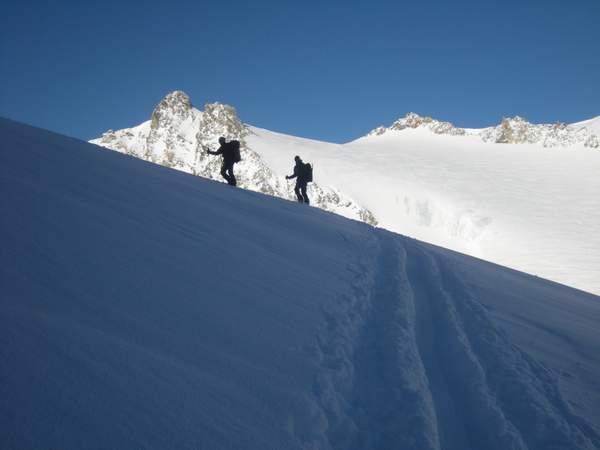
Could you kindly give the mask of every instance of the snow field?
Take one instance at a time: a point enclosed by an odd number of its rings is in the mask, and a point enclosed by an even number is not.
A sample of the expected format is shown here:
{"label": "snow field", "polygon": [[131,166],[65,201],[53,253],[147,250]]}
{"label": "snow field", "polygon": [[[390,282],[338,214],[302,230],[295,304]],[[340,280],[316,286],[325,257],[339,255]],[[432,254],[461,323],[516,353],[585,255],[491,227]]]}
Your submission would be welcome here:
{"label": "snow field", "polygon": [[0,123],[0,209],[5,212],[0,219],[0,360],[0,447],[9,449],[72,448],[426,449],[592,449],[600,447],[600,361],[598,356],[600,305],[596,296],[295,203],[223,185],[101,149],[93,145],[2,119]]}
{"label": "snow field", "polygon": [[220,181],[220,159],[205,154],[205,147],[215,147],[219,136],[239,139],[242,144],[242,162],[236,166],[238,186],[286,199],[294,199],[293,184],[283,178],[292,170],[294,156],[299,155],[315,166],[315,182],[310,185],[311,205],[396,232],[598,294],[600,290],[600,235],[597,231],[600,220],[600,189],[599,117],[574,124],[532,124],[518,117],[504,119],[500,125],[483,129],[459,129],[448,123],[410,113],[387,128],[378,128],[363,138],[341,145],[294,137],[246,125],[240,121],[233,107],[217,103],[207,104],[202,112],[193,106],[190,97],[179,90],[165,96],[152,112],[150,120],[132,128],[108,132],[91,142],[162,165]]}
{"label": "snow field", "polygon": [[485,144],[474,136],[458,136],[436,135],[425,129],[390,131],[381,136],[368,136],[344,145],[331,144],[292,137],[253,127],[253,133],[246,140],[276,173],[285,173],[296,153],[315,164],[315,180],[338,189],[372,212],[381,227],[425,241],[594,293],[600,293],[600,235],[597,231],[600,220],[600,177],[600,152],[587,148],[545,148],[531,144]]}

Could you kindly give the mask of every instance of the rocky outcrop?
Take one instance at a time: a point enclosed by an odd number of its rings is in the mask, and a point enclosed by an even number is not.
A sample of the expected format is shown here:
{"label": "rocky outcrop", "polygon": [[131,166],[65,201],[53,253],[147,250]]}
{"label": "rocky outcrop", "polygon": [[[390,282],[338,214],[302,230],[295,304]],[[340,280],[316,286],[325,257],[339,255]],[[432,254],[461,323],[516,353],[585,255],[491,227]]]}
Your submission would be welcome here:
{"label": "rocky outcrop", "polygon": [[566,147],[578,144],[592,148],[600,148],[600,139],[593,131],[584,126],[580,127],[563,123],[549,124],[532,124],[522,117],[504,118],[498,126],[486,128],[478,130],[474,129],[467,130],[456,127],[451,123],[436,120],[430,117],[423,117],[413,113],[408,113],[405,117],[397,120],[389,127],[380,126],[371,131],[367,136],[378,136],[383,135],[390,131],[401,131],[407,129],[425,129],[435,134],[442,135],[461,136],[465,135],[478,137],[485,142],[508,144],[538,144],[544,147]]}
{"label": "rocky outcrop", "polygon": [[462,135],[466,134],[464,129],[455,127],[452,123],[448,122],[439,121],[429,117],[424,117],[412,112],[410,112],[403,118],[397,120],[388,128],[381,126],[371,131],[368,135],[381,135],[391,130],[398,131],[406,129],[411,129],[424,128],[436,134],[443,135]]}
{"label": "rocky outcrop", "polygon": [[597,136],[585,127],[579,128],[562,123],[550,124],[532,124],[522,117],[516,116],[512,118],[504,118],[500,125],[482,130],[479,134],[484,142],[488,142],[512,144],[520,144],[525,143],[536,144],[540,144],[545,147],[565,147],[577,144],[582,144],[587,147],[596,148],[600,146],[599,141]]}
{"label": "rocky outcrop", "polygon": [[[242,161],[236,165],[236,177],[240,187],[283,198],[292,199],[293,195],[283,176],[277,174],[265,163],[256,150],[249,147],[245,139],[251,131],[241,122],[235,109],[231,106],[218,103],[206,104],[203,111],[194,108],[188,95],[181,91],[174,91],[161,100],[154,110],[150,120],[136,127],[115,131],[110,130],[91,142],[99,145],[149,161],[196,175],[221,181],[220,170],[221,160],[205,153],[207,149],[218,147],[218,138],[223,135],[227,140],[236,139],[240,141]],[[373,225],[378,223],[372,213],[332,187],[311,183],[312,205],[326,210],[343,214]]]}

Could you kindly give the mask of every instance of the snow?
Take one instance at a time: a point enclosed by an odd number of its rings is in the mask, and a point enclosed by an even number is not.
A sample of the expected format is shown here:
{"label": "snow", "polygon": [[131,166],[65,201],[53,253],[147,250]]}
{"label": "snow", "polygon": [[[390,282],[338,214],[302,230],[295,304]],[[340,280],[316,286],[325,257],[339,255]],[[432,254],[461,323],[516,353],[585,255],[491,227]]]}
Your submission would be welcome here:
{"label": "snow", "polygon": [[214,147],[219,136],[239,139],[242,144],[242,162],[236,165],[236,176],[240,187],[287,199],[294,199],[293,184],[283,178],[291,172],[295,154],[314,165],[314,180],[309,189],[312,205],[342,215],[562,283],[596,294],[600,294],[600,236],[597,231],[600,223],[600,179],[597,175],[600,168],[599,117],[574,124],[531,124],[521,117],[505,118],[500,125],[479,130],[456,128],[450,123],[410,113],[387,128],[380,127],[361,139],[341,145],[294,137],[246,125],[240,121],[234,108],[217,103],[205,105],[204,112],[194,108],[189,97],[179,90],[169,94],[157,105],[149,121],[137,127],[107,133],[91,142],[172,168],[221,181],[219,159],[206,154],[205,147]]}
{"label": "snow", "polygon": [[571,125],[559,122],[551,124],[534,124],[519,116],[503,118],[499,125],[480,129],[468,128],[457,128],[452,123],[440,121],[429,117],[422,117],[415,113],[408,113],[404,118],[400,118],[388,127],[380,126],[368,133],[367,137],[378,136],[407,129],[416,129],[440,135],[451,136],[472,136],[474,141],[478,141],[507,144],[520,144],[525,143],[538,145],[547,148],[581,146],[596,149],[600,148],[600,142],[597,118]]}
{"label": "snow", "polygon": [[580,129],[585,127],[598,136],[600,136],[600,116],[598,116],[591,119],[579,122],[572,124],[574,128]]}
{"label": "snow", "polygon": [[[303,205],[225,185],[149,163],[69,138],[0,118],[0,232],[4,238],[0,253],[0,447],[8,449],[152,448],[271,449],[592,449],[600,447],[600,299],[593,295]],[[301,148],[324,170],[332,152],[350,167],[366,148],[341,146],[321,152],[323,144],[304,142]],[[287,159],[273,151],[270,158],[283,169]],[[357,193],[368,184],[361,180]]]}
{"label": "snow", "polygon": [[[149,161],[196,175],[223,181],[220,173],[221,159],[207,154],[206,149],[218,147],[218,140],[220,136],[240,140],[242,160],[235,167],[237,186],[282,198],[295,199],[293,191],[294,182],[288,182],[283,174],[276,174],[264,163],[259,154],[247,146],[245,139],[250,130],[239,120],[233,107],[217,103],[205,105],[204,110],[200,111],[192,106],[190,98],[180,90],[167,95],[156,107],[151,116],[151,120],[137,127],[104,133],[101,137],[90,142]],[[311,205],[373,224],[377,223],[370,213],[356,204],[351,198],[336,190],[318,183],[311,183]]]}
{"label": "snow", "polygon": [[600,293],[600,196],[600,151],[577,146],[567,149],[548,149],[532,144],[515,145],[484,143],[473,136],[454,136],[436,135],[425,129],[391,130],[380,136],[369,136],[344,145],[329,144],[290,137],[251,126],[252,133],[246,141],[277,174],[288,170],[295,153],[314,163],[316,180],[340,190],[372,213],[381,227],[411,236],[415,238],[595,293]]}

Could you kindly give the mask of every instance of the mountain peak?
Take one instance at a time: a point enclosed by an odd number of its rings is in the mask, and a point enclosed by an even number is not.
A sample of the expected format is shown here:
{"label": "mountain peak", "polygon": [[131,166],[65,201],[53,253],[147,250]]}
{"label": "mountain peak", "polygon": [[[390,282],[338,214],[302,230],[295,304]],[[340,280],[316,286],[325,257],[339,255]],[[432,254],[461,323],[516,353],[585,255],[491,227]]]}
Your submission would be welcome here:
{"label": "mountain peak", "polygon": [[203,119],[200,125],[200,129],[199,134],[205,136],[223,136],[229,139],[241,139],[248,133],[247,129],[238,117],[236,109],[229,105],[216,102],[206,104],[203,113]]}
{"label": "mountain peak", "polygon": [[182,91],[176,90],[168,94],[158,103],[153,112],[151,118],[151,127],[154,129],[160,127],[162,123],[168,118],[174,116],[180,119],[185,119],[193,108],[190,97]]}
{"label": "mountain peak", "polygon": [[176,90],[169,93],[161,100],[160,104],[164,104],[168,106],[178,108],[176,107],[180,107],[188,109],[192,107],[191,99],[184,91]]}
{"label": "mountain peak", "polygon": [[415,129],[423,127],[436,134],[461,135],[465,135],[465,129],[455,127],[452,123],[440,121],[427,116],[421,116],[418,114],[410,111],[406,116],[397,120],[388,128],[381,126],[371,131],[368,135],[381,135],[390,130],[400,131],[408,128]]}
{"label": "mountain peak", "polygon": [[[206,154],[206,148],[214,149],[218,147],[218,139],[222,136],[229,140],[235,139],[240,142],[242,161],[236,170],[238,175],[238,186],[288,199],[296,199],[282,176],[269,167],[258,154],[246,143],[246,138],[254,133],[240,120],[234,107],[218,102],[206,104],[202,112],[192,106],[188,96],[180,91],[174,91],[165,97],[156,107],[152,115],[152,120],[132,128],[106,132],[101,138],[93,140],[93,143],[152,162],[204,177],[220,180],[221,159]],[[377,220],[372,213],[332,187],[312,183],[313,205],[327,210],[338,212],[373,225],[377,225]]]}
{"label": "mountain peak", "polygon": [[593,130],[586,127],[580,127],[559,122],[551,124],[533,124],[523,117],[517,116],[512,117],[505,117],[498,126],[482,130],[480,135],[484,142],[492,142],[506,144],[520,144],[524,143],[535,144],[540,144],[546,147],[568,146],[580,143],[587,147],[596,148],[600,147],[600,143]]}

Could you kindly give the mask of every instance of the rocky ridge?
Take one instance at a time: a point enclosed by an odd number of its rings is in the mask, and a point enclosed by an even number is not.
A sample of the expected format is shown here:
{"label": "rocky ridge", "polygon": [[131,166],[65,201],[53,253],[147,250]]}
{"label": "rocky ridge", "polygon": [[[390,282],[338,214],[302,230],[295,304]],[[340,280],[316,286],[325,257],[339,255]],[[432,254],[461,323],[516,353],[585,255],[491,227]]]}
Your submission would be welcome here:
{"label": "rocky ridge", "polygon": [[[106,132],[101,137],[90,142],[110,149],[192,174],[221,181],[220,170],[221,160],[206,153],[206,148],[218,148],[218,138],[223,135],[227,140],[236,139],[240,141],[242,161],[236,165],[236,177],[240,187],[278,197],[293,200],[295,196],[287,184],[284,176],[276,174],[262,159],[259,154],[247,145],[245,138],[252,131],[239,120],[235,108],[219,103],[206,104],[203,112],[194,107],[188,95],[180,91],[175,91],[170,93],[158,103],[151,116],[150,120],[132,128]],[[325,210],[339,212],[347,216],[374,225],[378,224],[372,213],[333,187],[312,183],[309,189],[313,205]]]}
{"label": "rocky ridge", "polygon": [[464,129],[455,127],[452,123],[448,122],[439,121],[429,117],[424,117],[410,111],[405,117],[397,120],[388,128],[381,126],[371,131],[368,135],[381,135],[390,130],[399,131],[406,129],[410,129],[425,128],[436,134],[445,135],[464,135],[467,133]]}
{"label": "rocky ridge", "polygon": [[600,141],[597,135],[585,127],[578,128],[574,126],[563,123],[549,124],[532,124],[525,119],[518,116],[511,118],[504,118],[498,126],[484,129],[478,133],[482,140],[486,142],[517,144],[525,143],[536,144],[540,144],[544,147],[565,147],[577,144],[583,144],[585,147],[596,148],[600,147]]}
{"label": "rocky ridge", "polygon": [[567,147],[578,144],[591,148],[600,148],[600,139],[594,131],[584,126],[569,125],[564,123],[548,124],[532,124],[522,117],[504,118],[499,125],[482,129],[475,129],[469,130],[456,127],[451,123],[436,120],[430,117],[424,117],[411,112],[388,127],[380,126],[371,131],[367,136],[379,136],[391,131],[401,131],[407,129],[426,129],[438,135],[462,136],[466,135],[480,138],[483,142],[505,144],[536,144],[546,147]]}

